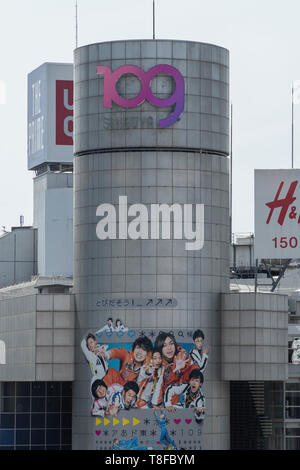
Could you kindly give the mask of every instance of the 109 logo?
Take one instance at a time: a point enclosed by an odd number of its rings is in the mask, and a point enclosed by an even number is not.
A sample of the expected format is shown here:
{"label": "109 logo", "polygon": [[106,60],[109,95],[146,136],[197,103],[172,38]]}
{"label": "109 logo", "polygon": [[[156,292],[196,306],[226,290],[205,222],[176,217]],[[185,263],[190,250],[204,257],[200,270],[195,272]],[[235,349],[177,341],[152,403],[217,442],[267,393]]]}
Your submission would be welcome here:
{"label": "109 logo", "polygon": [[[171,115],[166,118],[159,121],[159,127],[164,128],[170,126],[178,120],[184,109],[184,80],[182,74],[175,68],[167,64],[163,64],[152,67],[147,73],[139,67],[132,65],[127,65],[117,68],[114,72],[107,66],[97,66],[97,74],[104,76],[104,108],[112,108],[112,101],[123,108],[133,108],[139,106],[146,100],[153,105],[157,107],[162,107],[175,106]],[[129,99],[125,99],[118,94],[116,88],[116,84],[121,77],[127,74],[135,75],[140,80],[141,86],[141,91],[136,97]],[[152,93],[151,88],[151,79],[160,74],[165,74],[170,76],[174,79],[176,86],[174,93],[166,99],[159,98]]]}

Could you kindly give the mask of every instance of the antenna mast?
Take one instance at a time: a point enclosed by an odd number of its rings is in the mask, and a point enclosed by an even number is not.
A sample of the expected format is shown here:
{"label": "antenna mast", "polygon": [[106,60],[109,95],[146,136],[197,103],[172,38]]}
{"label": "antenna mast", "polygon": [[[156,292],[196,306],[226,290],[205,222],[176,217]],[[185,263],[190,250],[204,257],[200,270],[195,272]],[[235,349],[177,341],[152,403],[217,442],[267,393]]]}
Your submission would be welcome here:
{"label": "antenna mast", "polygon": [[155,39],[155,0],[153,0],[153,39]]}
{"label": "antenna mast", "polygon": [[291,158],[292,162],[292,170],[294,167],[294,82],[292,82],[292,137],[292,152]]}
{"label": "antenna mast", "polygon": [[75,7],[75,20],[76,36],[76,49],[78,46],[78,7],[77,0],[76,0]]}

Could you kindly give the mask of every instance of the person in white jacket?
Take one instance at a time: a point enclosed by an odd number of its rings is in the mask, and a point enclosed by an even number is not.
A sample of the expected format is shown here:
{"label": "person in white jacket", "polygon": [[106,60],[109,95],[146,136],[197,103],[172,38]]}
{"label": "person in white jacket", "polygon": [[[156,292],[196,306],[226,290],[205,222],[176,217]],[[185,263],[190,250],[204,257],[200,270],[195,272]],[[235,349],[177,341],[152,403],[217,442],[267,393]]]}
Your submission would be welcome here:
{"label": "person in white jacket", "polygon": [[128,328],[124,326],[121,320],[119,319],[117,319],[115,323],[114,331],[117,332],[124,332],[124,333],[128,331]]}
{"label": "person in white jacket", "polygon": [[165,400],[165,406],[168,411],[174,411],[179,408],[194,408],[195,414],[195,419],[197,423],[201,423],[205,416],[205,398],[202,392],[201,387],[204,380],[203,375],[199,369],[194,369],[190,374],[189,378],[189,382],[178,385],[172,385],[168,387],[165,393],[164,402]]}
{"label": "person in white jacket", "polygon": [[208,363],[208,359],[209,349],[208,347],[203,347],[204,339],[204,334],[202,330],[198,329],[193,333],[194,348],[191,350],[190,355],[194,364],[197,364],[199,367],[201,372],[204,373]]}
{"label": "person in white jacket", "polygon": [[113,394],[119,392],[123,387],[116,384],[112,386],[108,387],[103,380],[93,379],[91,386],[91,390],[93,397],[93,402],[91,412],[92,416],[99,416],[103,417],[110,414],[110,407],[109,409],[110,399]]}
{"label": "person in white jacket", "polygon": [[113,320],[110,316],[107,320],[107,324],[105,326],[95,332],[97,333],[95,334],[106,331],[111,333],[115,331],[113,323]]}
{"label": "person in white jacket", "polygon": [[100,346],[97,342],[95,335],[93,333],[89,333],[86,338],[83,339],[81,343],[81,348],[90,366],[93,376],[97,376],[98,379],[103,379],[107,372],[108,368],[108,363],[104,356],[104,351],[107,346]]}
{"label": "person in white jacket", "polygon": [[115,384],[108,388],[114,387],[115,390],[114,393],[110,393],[108,408],[110,415],[116,415],[119,410],[129,410],[136,407],[136,400],[139,390],[137,383],[133,381],[128,381],[130,382],[125,383],[124,387],[120,385]]}

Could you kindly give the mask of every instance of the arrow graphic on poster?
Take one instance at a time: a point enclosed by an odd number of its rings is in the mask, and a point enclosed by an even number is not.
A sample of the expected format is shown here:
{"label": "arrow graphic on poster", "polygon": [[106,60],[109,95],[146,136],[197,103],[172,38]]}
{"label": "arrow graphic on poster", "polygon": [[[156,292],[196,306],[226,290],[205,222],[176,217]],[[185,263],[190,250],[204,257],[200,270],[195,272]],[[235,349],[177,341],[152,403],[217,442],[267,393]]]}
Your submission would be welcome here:
{"label": "arrow graphic on poster", "polygon": [[123,425],[124,426],[130,423],[130,421],[124,418],[123,419],[122,423]]}
{"label": "arrow graphic on poster", "polygon": [[98,418],[96,418],[96,425],[97,427],[100,423],[101,425],[101,420]]}
{"label": "arrow graphic on poster", "polygon": [[111,421],[105,418],[104,419],[104,426],[108,425],[110,422]]}
{"label": "arrow graphic on poster", "polygon": [[113,426],[117,425],[117,424],[121,422],[115,418],[113,418]]}
{"label": "arrow graphic on poster", "polygon": [[133,418],[133,422],[132,420],[133,426],[135,426],[141,422],[137,419],[135,418]]}

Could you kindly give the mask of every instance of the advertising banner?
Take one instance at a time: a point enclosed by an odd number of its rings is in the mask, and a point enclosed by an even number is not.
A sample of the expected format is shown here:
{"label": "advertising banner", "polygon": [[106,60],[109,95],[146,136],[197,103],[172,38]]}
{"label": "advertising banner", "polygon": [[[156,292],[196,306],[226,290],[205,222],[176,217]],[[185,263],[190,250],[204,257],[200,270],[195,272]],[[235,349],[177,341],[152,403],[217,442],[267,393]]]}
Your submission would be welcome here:
{"label": "advertising banner", "polygon": [[73,163],[73,64],[44,63],[28,75],[28,169],[32,170],[45,163]]}
{"label": "advertising banner", "polygon": [[171,331],[150,329],[131,329],[123,325],[121,321],[108,318],[106,325],[94,332],[87,332],[81,343],[81,349],[91,369],[91,379],[89,393],[91,400],[91,409],[86,411],[94,421],[94,436],[96,449],[118,449],[123,450],[162,449],[201,449],[201,438],[206,408],[204,389],[204,376],[208,361],[209,348],[204,345],[204,332],[200,329],[184,329]]}
{"label": "advertising banner", "polygon": [[255,170],[255,257],[258,259],[264,258],[269,259],[285,259],[298,257],[300,242],[300,170]]}

